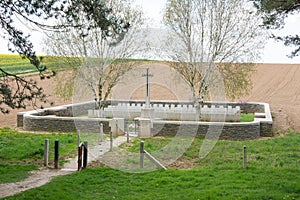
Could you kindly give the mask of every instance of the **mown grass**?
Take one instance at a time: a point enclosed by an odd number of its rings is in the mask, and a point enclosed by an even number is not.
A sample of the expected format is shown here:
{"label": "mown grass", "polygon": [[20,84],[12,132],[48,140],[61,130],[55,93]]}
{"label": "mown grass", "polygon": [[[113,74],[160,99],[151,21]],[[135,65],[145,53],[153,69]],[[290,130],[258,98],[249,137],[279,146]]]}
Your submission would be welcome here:
{"label": "mown grass", "polygon": [[94,169],[88,169],[83,172],[62,177],[56,178],[48,184],[39,188],[27,191],[6,199],[129,199],[226,199],[298,199],[300,196],[300,188],[299,181],[295,176],[300,171],[267,169],[245,170],[240,169],[234,170],[219,170],[213,169],[203,170],[176,170],[158,171],[141,174],[131,174],[107,168],[96,168]]}
{"label": "mown grass", "polygon": [[54,141],[59,139],[60,143],[60,150],[61,156],[75,150],[77,145],[77,135],[74,133],[70,133],[66,134],[62,133],[42,134],[26,133],[20,133],[9,128],[0,128],[0,163],[25,163],[23,162],[30,163],[39,162],[43,159],[44,151],[44,145],[45,139],[49,139],[50,143],[49,151],[50,155],[50,158],[53,157],[54,147]]}
{"label": "mown grass", "polygon": [[254,121],[254,117],[255,117],[253,113],[243,113],[241,114],[241,118],[240,122],[253,122]]}
{"label": "mown grass", "polygon": [[38,169],[38,167],[34,165],[14,165],[0,164],[0,183],[16,182],[26,178],[28,177],[28,172]]}
{"label": "mown grass", "polygon": [[0,172],[10,172],[8,173],[0,173],[0,182],[14,182],[22,179],[28,176],[28,171],[35,169],[39,166],[43,165],[44,147],[45,139],[49,139],[50,144],[49,151],[50,164],[54,163],[53,162],[54,152],[54,144],[55,140],[59,140],[60,144],[60,164],[63,164],[65,159],[70,156],[76,155],[77,149],[77,135],[74,133],[63,134],[63,133],[42,134],[24,133],[20,133],[12,129],[8,128],[0,128]]}
{"label": "mown grass", "polygon": [[[199,159],[199,151],[200,147],[203,142],[203,138],[196,138],[190,147],[179,160],[182,161],[193,162],[195,168],[191,170],[180,170],[172,168],[166,171],[156,171],[148,173],[128,173],[108,168],[101,168],[87,169],[82,172],[56,178],[48,184],[41,187],[24,192],[8,199],[122,199],[300,199],[300,154],[299,150],[300,138],[300,134],[294,133],[289,133],[285,137],[271,138],[266,140],[244,141],[219,141],[211,152],[205,159]],[[157,151],[171,141],[173,138],[144,138],[145,144],[145,149],[150,152]],[[127,151],[139,152],[139,138],[130,145],[122,145]],[[243,145],[247,145],[248,159],[248,166],[247,171],[243,169]]]}
{"label": "mown grass", "polygon": [[[194,168],[199,169],[208,169],[231,170],[239,168],[243,165],[243,147],[246,146],[248,155],[248,168],[250,169],[261,168],[296,169],[300,170],[300,153],[299,149],[300,145],[300,134],[292,132],[282,138],[271,138],[264,140],[233,141],[221,140],[218,141],[208,156],[203,159],[199,159],[199,151],[204,139],[200,137],[195,138],[192,144],[178,161],[187,162],[192,162]],[[153,153],[159,150],[166,145],[171,142],[172,138],[171,137],[157,138],[144,138],[135,140],[131,145],[123,145],[122,147],[131,152],[139,152],[140,140],[144,141],[145,148],[148,152]]]}

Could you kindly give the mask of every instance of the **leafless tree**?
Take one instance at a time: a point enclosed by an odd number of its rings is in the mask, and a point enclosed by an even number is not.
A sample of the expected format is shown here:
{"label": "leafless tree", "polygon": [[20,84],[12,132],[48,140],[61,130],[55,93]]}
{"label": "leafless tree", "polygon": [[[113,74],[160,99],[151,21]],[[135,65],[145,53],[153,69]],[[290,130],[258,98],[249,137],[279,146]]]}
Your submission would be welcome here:
{"label": "leafless tree", "polygon": [[81,92],[91,92],[94,98],[98,103],[100,108],[104,106],[101,102],[105,101],[110,94],[112,89],[124,74],[133,67],[133,62],[129,62],[126,58],[129,58],[137,52],[141,47],[141,38],[137,37],[138,35],[142,35],[142,29],[141,28],[144,22],[141,10],[138,8],[134,7],[130,0],[107,0],[106,4],[112,8],[112,16],[122,16],[122,18],[130,23],[130,28],[124,37],[121,41],[110,40],[106,38],[100,30],[94,29],[82,29],[79,33],[76,29],[71,29],[67,32],[60,32],[49,35],[45,43],[48,48],[48,52],[52,54],[62,56],[65,60],[65,62],[75,67],[75,70],[69,78],[64,77],[60,79],[57,90],[58,94],[66,98],[70,98],[72,94],[74,84],[75,76],[77,76],[76,81],[83,81],[81,82],[86,88]]}
{"label": "leafless tree", "polygon": [[[263,48],[265,35],[259,25],[261,20],[256,14],[248,1],[232,0],[168,0],[167,3],[164,16],[164,22],[170,30],[170,36],[167,41],[167,45],[171,59],[174,61],[171,65],[179,72],[190,87],[195,103],[197,99],[201,102],[206,99],[209,92],[209,88],[221,77],[224,83],[226,96],[232,99],[245,95],[250,89],[252,85],[250,76],[254,69],[252,62],[259,58],[261,49]],[[217,73],[222,75],[218,78]]]}

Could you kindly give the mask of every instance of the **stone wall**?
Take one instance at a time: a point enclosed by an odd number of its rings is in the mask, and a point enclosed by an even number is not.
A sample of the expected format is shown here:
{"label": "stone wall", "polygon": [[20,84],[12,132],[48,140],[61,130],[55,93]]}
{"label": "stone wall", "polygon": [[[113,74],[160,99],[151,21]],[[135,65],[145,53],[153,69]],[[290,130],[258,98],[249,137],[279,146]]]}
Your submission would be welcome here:
{"label": "stone wall", "polygon": [[44,116],[53,115],[59,117],[72,117],[76,116],[83,115],[87,114],[87,110],[90,109],[94,109],[95,105],[95,103],[93,102],[83,102],[85,103],[72,104],[60,106],[53,107],[44,109],[40,109],[27,112],[19,112],[17,115],[17,126],[19,127],[23,127],[23,115],[26,114],[31,114],[35,116]]}
{"label": "stone wall", "polygon": [[[255,121],[247,123],[229,123],[207,122],[194,122],[158,121],[153,120],[153,127],[151,131],[154,134],[162,136],[168,136],[166,135],[174,136],[180,130],[179,132],[186,135],[192,134],[196,134],[203,137],[208,131],[208,129],[218,128],[222,123],[222,131],[220,135],[220,139],[232,139],[237,140],[254,139],[260,137],[268,137],[273,136],[272,129],[272,120],[269,105],[264,103],[222,103],[214,102],[213,105],[223,105],[240,106],[244,112],[255,113]],[[106,133],[111,131],[109,123],[112,119],[98,118],[72,117],[73,115],[77,116],[82,115],[87,115],[88,109],[95,109],[95,102],[87,102],[78,104],[54,107],[47,109],[18,113],[17,120],[18,126],[30,131],[50,131],[73,132],[79,130],[86,132],[90,132],[99,133],[100,129],[100,123],[103,123],[104,132]],[[189,105],[188,102],[176,102],[181,105],[183,104]],[[142,101],[131,101],[131,103],[144,102]],[[205,105],[210,105],[213,103],[205,103]],[[165,102],[165,104],[169,103],[169,104],[174,102]]]}
{"label": "stone wall", "polygon": [[81,118],[65,117],[47,116],[39,117],[41,116],[29,115],[30,116],[25,115],[24,118],[23,122],[23,126],[24,130],[33,131],[47,131],[70,132],[75,132],[79,130],[83,132],[94,133],[99,133],[100,131],[100,123],[104,124],[103,125],[103,129],[104,133],[108,133],[110,132],[109,121],[108,119],[91,119]]}
{"label": "stone wall", "polygon": [[238,123],[227,123],[205,122],[191,122],[187,123],[177,122],[172,122],[168,121],[168,122],[161,121],[159,122],[154,122],[152,131],[154,135],[159,136],[172,136],[179,135],[200,136],[204,136],[208,133],[210,133],[214,139],[222,139],[239,140],[256,139],[260,137],[260,122]]}
{"label": "stone wall", "polygon": [[44,109],[18,113],[17,118],[17,126],[22,127],[26,130],[33,131],[53,131],[70,132],[74,132],[80,130],[84,132],[99,133],[100,129],[100,123],[102,123],[104,132],[106,133],[110,132],[109,121],[108,119],[90,119],[78,117],[72,117],[74,116],[83,115],[87,114],[88,109],[94,108],[95,102],[85,102],[87,103],[73,104],[61,106]]}

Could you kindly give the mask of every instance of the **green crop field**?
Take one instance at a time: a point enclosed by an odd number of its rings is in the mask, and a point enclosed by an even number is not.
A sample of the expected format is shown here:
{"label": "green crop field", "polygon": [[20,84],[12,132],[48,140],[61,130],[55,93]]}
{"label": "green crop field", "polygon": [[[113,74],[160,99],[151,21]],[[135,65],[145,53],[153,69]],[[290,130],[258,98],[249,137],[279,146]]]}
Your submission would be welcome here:
{"label": "green crop field", "polygon": [[[20,55],[14,54],[0,54],[0,68],[10,73],[15,74],[27,74],[37,72],[37,69],[26,59],[22,59]],[[42,60],[41,64],[47,67],[47,69],[54,71],[59,71],[69,69],[75,67],[81,66],[82,62],[82,58],[72,57],[48,56],[41,56]],[[115,59],[114,62],[133,62],[137,61],[141,62],[144,61],[151,62],[150,60],[130,59]],[[92,59],[97,59],[95,58],[89,58]]]}
{"label": "green crop field", "polygon": [[37,71],[35,67],[27,60],[26,59],[22,59],[19,55],[7,54],[0,54],[0,68],[10,73],[16,74],[20,74],[36,72]]}
{"label": "green crop field", "polygon": [[[14,54],[0,54],[0,68],[10,73],[15,74],[25,74],[37,72],[37,70],[29,61],[29,60],[21,58],[21,56]],[[81,65],[80,59],[76,58],[70,58],[54,56],[44,56],[43,55],[41,64],[45,66],[49,69],[51,70],[58,71],[68,69],[72,67],[73,65],[67,64],[66,59],[69,59],[69,63],[73,62],[73,64],[77,62],[78,63],[74,65]]]}

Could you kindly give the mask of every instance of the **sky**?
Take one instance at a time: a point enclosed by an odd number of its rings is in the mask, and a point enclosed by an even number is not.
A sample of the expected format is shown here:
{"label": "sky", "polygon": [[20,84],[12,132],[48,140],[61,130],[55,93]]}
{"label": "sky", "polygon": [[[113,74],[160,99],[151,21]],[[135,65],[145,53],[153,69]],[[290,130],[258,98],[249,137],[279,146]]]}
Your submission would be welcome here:
{"label": "sky", "polygon": [[[282,43],[274,41],[275,40],[270,39],[267,43],[263,52],[262,59],[258,62],[267,63],[295,63],[300,64],[300,56],[296,57],[292,59],[288,58],[287,56],[294,48],[287,47]],[[152,25],[156,27],[161,27],[160,23],[162,19],[162,11],[166,3],[166,0],[135,0],[136,4],[142,6],[144,13],[147,17],[151,19]],[[283,35],[296,34],[300,34],[300,14],[294,15],[287,18],[285,28],[279,31],[274,31],[274,33],[278,33]]]}
{"label": "sky", "polygon": [[[287,56],[294,48],[284,46],[281,42],[275,42],[274,40],[270,39],[267,43],[263,52],[262,59],[257,62],[268,63],[295,63],[300,64],[300,56],[296,57],[292,59],[288,58]],[[141,6],[143,10],[146,17],[150,19],[151,23],[150,22],[150,27],[160,28],[164,26],[161,24],[163,9],[167,0],[133,0],[137,5]],[[296,34],[300,34],[300,14],[291,16],[286,20],[286,24],[284,29],[275,32],[283,35]],[[31,36],[31,40],[33,41],[35,48],[38,54],[44,54],[42,47],[41,49],[43,37],[39,32],[30,31]],[[7,42],[0,37],[0,53],[8,53],[7,48]]]}

